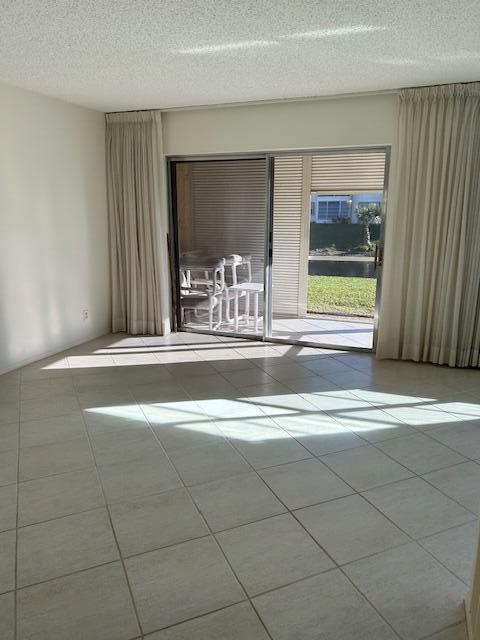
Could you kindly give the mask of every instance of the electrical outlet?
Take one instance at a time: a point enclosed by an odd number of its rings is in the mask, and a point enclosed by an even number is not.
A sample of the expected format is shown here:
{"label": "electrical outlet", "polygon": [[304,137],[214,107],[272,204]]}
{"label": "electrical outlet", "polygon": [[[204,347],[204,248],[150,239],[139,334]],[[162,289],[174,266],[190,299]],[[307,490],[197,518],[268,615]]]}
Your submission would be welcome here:
{"label": "electrical outlet", "polygon": [[89,312],[88,309],[84,309],[82,314],[83,318],[84,321],[88,320],[89,316]]}

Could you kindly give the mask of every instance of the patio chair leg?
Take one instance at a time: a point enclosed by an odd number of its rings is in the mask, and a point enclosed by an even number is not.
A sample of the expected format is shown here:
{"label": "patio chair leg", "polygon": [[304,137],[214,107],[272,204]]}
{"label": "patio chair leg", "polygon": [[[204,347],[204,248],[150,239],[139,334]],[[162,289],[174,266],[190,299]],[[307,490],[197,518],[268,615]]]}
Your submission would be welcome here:
{"label": "patio chair leg", "polygon": [[222,299],[223,298],[219,297],[218,302],[218,323],[217,328],[220,329],[222,321],[223,309],[222,310],[223,304]]}
{"label": "patio chair leg", "polygon": [[228,291],[226,291],[225,294],[225,310],[226,322],[229,323],[231,322],[230,313],[230,297]]}
{"label": "patio chair leg", "polygon": [[245,294],[245,318],[247,327],[249,326],[250,320],[250,293],[247,291]]}
{"label": "patio chair leg", "polygon": [[258,333],[258,326],[259,320],[258,316],[259,298],[258,292],[255,292],[254,303],[254,323],[255,333]]}
{"label": "patio chair leg", "polygon": [[238,332],[239,325],[238,310],[239,312],[238,305],[238,293],[236,290],[234,296],[234,326],[235,332]]}

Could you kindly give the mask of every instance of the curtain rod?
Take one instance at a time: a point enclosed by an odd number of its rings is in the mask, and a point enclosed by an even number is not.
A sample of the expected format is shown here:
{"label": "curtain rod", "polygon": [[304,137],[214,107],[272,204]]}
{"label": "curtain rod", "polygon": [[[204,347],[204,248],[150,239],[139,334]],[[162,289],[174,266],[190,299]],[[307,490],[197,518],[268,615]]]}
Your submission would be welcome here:
{"label": "curtain rod", "polygon": [[458,84],[465,85],[479,82],[480,80],[470,80],[472,81],[436,83],[428,85],[405,86],[400,88],[365,92],[338,94],[334,94],[322,96],[310,96],[302,97],[241,102],[192,105],[176,107],[167,107],[165,108],[157,107],[145,109],[129,109],[122,111],[113,111],[105,112],[106,114],[123,113],[135,113],[153,111],[167,112],[178,111],[201,110],[223,108],[231,108],[249,106],[256,106],[297,102],[320,101],[337,99],[342,98],[348,98],[365,97],[377,95],[392,95],[404,90],[425,88],[439,86],[445,86],[453,84]]}
{"label": "curtain rod", "polygon": [[480,80],[471,80],[469,81],[445,82],[441,83],[437,83],[429,85],[420,85],[404,87],[397,90],[399,91],[403,90],[418,89],[424,89],[434,87],[438,87],[452,85],[463,85],[474,84],[480,82]]}
{"label": "curtain rod", "polygon": [[188,105],[176,107],[155,107],[143,109],[129,109],[122,111],[113,111],[105,112],[106,114],[121,113],[134,113],[152,111],[159,111],[164,112],[190,110],[203,110],[208,109],[249,106],[276,104],[296,102],[321,101],[342,98],[347,98],[364,97],[376,95],[389,95],[397,93],[400,89],[391,89],[387,90],[383,90],[364,92],[336,94],[321,96],[312,96],[289,98],[282,98],[265,100],[225,103],[220,103],[193,105]]}

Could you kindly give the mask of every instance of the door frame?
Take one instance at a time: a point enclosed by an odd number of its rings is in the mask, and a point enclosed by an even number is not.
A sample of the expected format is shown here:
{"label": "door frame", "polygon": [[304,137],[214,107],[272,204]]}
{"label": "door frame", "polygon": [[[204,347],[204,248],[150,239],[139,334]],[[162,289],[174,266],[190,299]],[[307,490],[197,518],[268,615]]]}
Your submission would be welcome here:
{"label": "door frame", "polygon": [[[385,152],[382,218],[379,246],[382,253],[381,263],[377,267],[377,280],[374,318],[373,349],[351,346],[341,348],[342,350],[375,353],[377,342],[381,300],[383,258],[387,217],[391,154],[391,145],[368,145],[370,146],[336,147],[309,149],[292,149],[286,150],[237,153],[217,153],[207,154],[167,155],[166,160],[168,195],[170,245],[173,251],[171,263],[175,272],[171,274],[173,285],[172,313],[176,315],[177,331],[224,336],[273,343],[288,344],[326,349],[338,349],[338,346],[307,341],[289,340],[272,336],[272,321],[273,315],[272,292],[273,247],[273,232],[274,158],[281,156],[301,156],[305,158],[318,155],[378,152]],[[264,281],[264,301],[263,334],[258,336],[228,332],[186,328],[181,326],[179,301],[180,297],[178,227],[176,204],[175,164],[184,162],[250,160],[248,159],[266,160],[265,201],[266,222],[265,227]],[[305,203],[301,253],[308,258],[302,268],[308,272],[309,219]],[[307,278],[304,278],[305,298]],[[304,188],[304,200],[306,200]]]}

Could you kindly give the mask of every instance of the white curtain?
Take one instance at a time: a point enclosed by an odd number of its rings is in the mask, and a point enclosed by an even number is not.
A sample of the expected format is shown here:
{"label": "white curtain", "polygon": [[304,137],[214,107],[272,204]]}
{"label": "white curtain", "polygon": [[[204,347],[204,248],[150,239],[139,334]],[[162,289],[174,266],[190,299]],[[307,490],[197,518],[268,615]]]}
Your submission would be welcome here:
{"label": "white curtain", "polygon": [[162,147],[161,115],[159,111],[107,114],[106,136],[107,182],[110,234],[110,247],[112,294],[112,328],[114,332],[125,331],[131,334],[146,334],[161,335],[169,332],[169,289],[166,232],[166,211],[165,182]]}
{"label": "white curtain", "polygon": [[480,83],[469,83],[400,91],[398,142],[393,200],[389,205],[381,311],[377,349],[377,357],[407,359],[464,367],[480,366]]}

